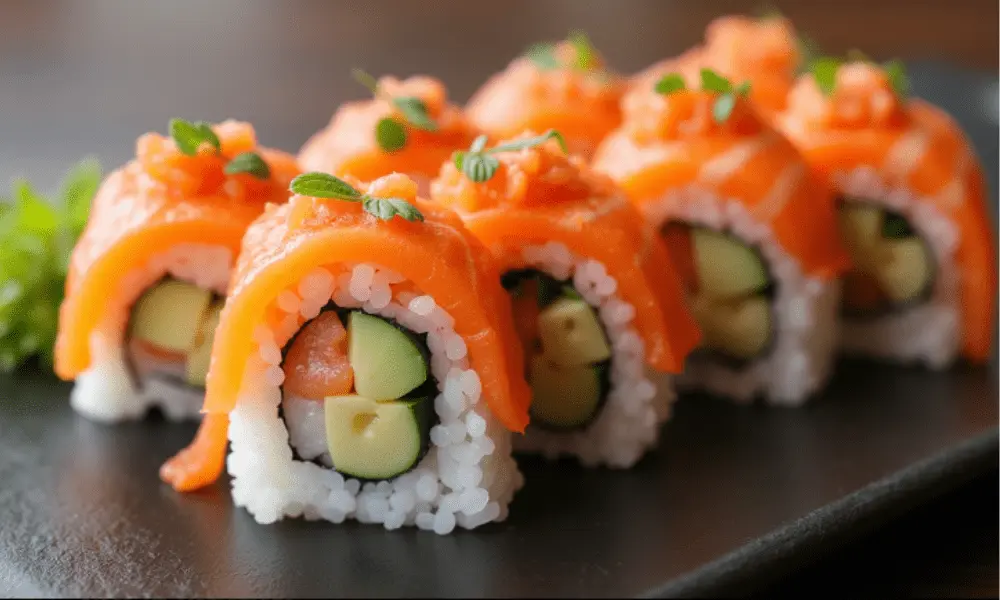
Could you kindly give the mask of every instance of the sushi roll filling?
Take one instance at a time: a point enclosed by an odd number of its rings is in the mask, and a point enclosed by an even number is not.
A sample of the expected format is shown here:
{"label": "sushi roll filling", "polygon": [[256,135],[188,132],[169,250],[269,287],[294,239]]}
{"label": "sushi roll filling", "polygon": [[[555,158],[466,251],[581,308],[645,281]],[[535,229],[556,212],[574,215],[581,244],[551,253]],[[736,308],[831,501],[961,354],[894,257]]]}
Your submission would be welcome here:
{"label": "sushi roll filling", "polygon": [[415,468],[430,449],[430,430],[440,421],[433,409],[439,383],[429,370],[430,354],[425,335],[418,335],[394,320],[356,310],[344,309],[330,303],[314,318],[306,322],[284,348],[281,366],[284,372],[281,415],[289,434],[292,450],[298,457],[335,470],[345,476],[365,481],[378,481],[399,476]]}
{"label": "sushi roll filling", "polygon": [[531,409],[532,423],[544,429],[566,431],[586,428],[594,421],[604,407],[609,392],[612,351],[608,336],[596,310],[581,297],[569,279],[561,281],[536,269],[522,269],[508,272],[502,278],[502,284],[511,296],[516,329],[525,353],[525,371],[533,393]]}
{"label": "sushi roll filling", "polygon": [[927,301],[933,289],[935,271],[933,258],[928,244],[915,230],[906,218],[898,213],[859,199],[844,199],[840,204],[838,215],[841,232],[854,266],[844,278],[843,293],[843,313],[850,318],[871,318],[881,316]]}
{"label": "sushi roll filling", "polygon": [[175,387],[203,390],[208,369],[213,339],[224,298],[215,293],[188,282],[167,276],[161,279],[143,293],[132,308],[126,335],[126,364],[137,387],[142,388],[145,382],[155,379]]}
{"label": "sushi roll filling", "polygon": [[775,294],[775,283],[759,250],[749,246],[732,234],[678,221],[670,221],[661,230],[670,252],[673,263],[682,281],[693,314],[703,332],[702,347],[696,352],[724,362],[741,364],[764,356],[773,346],[774,331],[772,302]]}

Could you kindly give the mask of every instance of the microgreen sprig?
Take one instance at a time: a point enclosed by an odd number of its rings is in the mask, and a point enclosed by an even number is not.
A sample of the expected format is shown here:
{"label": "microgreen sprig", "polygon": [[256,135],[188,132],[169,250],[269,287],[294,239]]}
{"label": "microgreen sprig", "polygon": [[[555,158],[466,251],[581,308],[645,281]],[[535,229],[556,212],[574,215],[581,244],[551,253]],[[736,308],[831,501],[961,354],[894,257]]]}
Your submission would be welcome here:
{"label": "microgreen sprig", "polygon": [[[581,30],[574,30],[569,33],[566,40],[574,50],[574,55],[570,63],[565,65],[577,70],[587,72],[594,70],[598,63],[598,53],[585,32]],[[529,47],[525,54],[540,70],[553,70],[564,66],[557,56],[557,43],[546,42],[535,44]]]}
{"label": "microgreen sprig", "polygon": [[386,222],[397,216],[409,221],[423,221],[424,217],[418,209],[404,199],[398,198],[379,198],[364,194],[345,181],[329,174],[314,172],[300,175],[291,181],[290,191],[297,194],[320,198],[327,198],[350,202],[358,202],[362,203],[363,210]]}
{"label": "microgreen sprig", "polygon": [[[734,87],[730,80],[711,69],[704,68],[700,70],[701,88],[706,91],[714,92],[719,94],[713,105],[713,117],[717,123],[721,124],[727,121],[731,115],[738,98],[748,96],[751,86],[750,81],[745,81]],[[654,91],[660,94],[666,95],[686,89],[685,81],[681,75],[674,73],[664,76],[654,84]]]}
{"label": "microgreen sprig", "polygon": [[538,146],[554,138],[564,152],[568,151],[565,140],[561,133],[553,129],[542,135],[518,140],[486,149],[487,135],[480,135],[474,140],[468,151],[459,151],[454,154],[454,164],[467,178],[476,183],[483,183],[492,178],[499,166],[499,161],[492,155],[503,152],[512,152]]}
{"label": "microgreen sprig", "polygon": [[[203,121],[191,122],[177,118],[172,118],[169,124],[170,134],[180,152],[188,156],[195,156],[206,144],[214,149],[215,154],[221,154],[221,142],[209,123]],[[244,152],[231,159],[224,167],[224,174],[231,175],[243,173],[251,175],[259,179],[265,180],[270,177],[270,169],[266,162],[256,152]]]}
{"label": "microgreen sprig", "polygon": [[[818,86],[825,96],[831,96],[835,90],[837,74],[844,61],[835,57],[816,57],[809,66],[809,70]],[[893,59],[879,65],[884,71],[897,98],[904,100],[910,96],[910,81],[904,66],[899,60]],[[877,64],[860,51],[853,50],[847,53],[847,61]]]}
{"label": "microgreen sprig", "polygon": [[390,102],[403,116],[403,123],[392,117],[387,117],[380,119],[376,126],[375,133],[376,141],[385,152],[395,152],[405,147],[408,138],[405,125],[426,131],[437,131],[437,124],[429,115],[426,105],[420,98],[409,96],[386,97],[381,90],[376,79],[368,73],[360,69],[352,69],[352,76],[359,83],[368,89],[377,98],[382,98]]}

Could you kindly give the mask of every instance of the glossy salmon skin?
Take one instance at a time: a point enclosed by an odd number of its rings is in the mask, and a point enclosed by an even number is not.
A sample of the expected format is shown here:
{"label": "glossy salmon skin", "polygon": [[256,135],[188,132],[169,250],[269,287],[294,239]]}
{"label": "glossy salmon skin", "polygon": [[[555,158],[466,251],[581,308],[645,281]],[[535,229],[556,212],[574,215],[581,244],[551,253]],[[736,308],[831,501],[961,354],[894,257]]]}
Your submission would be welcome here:
{"label": "glossy salmon skin", "polygon": [[[665,95],[651,91],[630,94],[625,105],[625,123],[605,140],[594,159],[594,167],[607,174],[624,189],[632,202],[649,218],[669,193],[682,188],[698,190],[740,203],[756,221],[769,227],[783,250],[796,259],[804,272],[821,279],[833,279],[848,266],[848,257],[840,241],[832,195],[827,185],[812,174],[803,158],[788,141],[764,121],[749,102],[743,99],[737,101],[728,119],[719,123],[712,114],[718,94],[688,89]],[[697,80],[688,79],[688,88],[697,85]]]}
{"label": "glossy salmon skin", "polygon": [[[327,127],[313,135],[301,149],[299,159],[302,169],[330,173],[339,176],[350,175],[365,181],[370,181],[394,172],[405,173],[416,179],[433,177],[441,163],[456,150],[467,148],[478,132],[467,120],[460,109],[449,102],[444,85],[438,80],[427,77],[413,77],[403,80],[385,76],[378,81],[379,98],[346,103],[337,110]],[[406,125],[407,143],[402,149],[391,152],[384,151],[377,142],[375,133],[378,122],[384,118],[392,118],[402,123],[406,120],[390,99],[400,97],[416,98],[423,102],[429,117],[435,122],[436,131],[427,131]]]}
{"label": "glossy salmon skin", "polygon": [[604,69],[602,60],[594,54],[585,70],[570,65],[576,59],[578,50],[565,41],[554,47],[553,53],[558,65],[552,68],[542,67],[528,57],[518,57],[502,72],[491,77],[474,95],[466,107],[466,113],[473,124],[495,140],[513,137],[527,130],[544,131],[556,128],[563,134],[571,152],[589,157],[605,135],[621,122],[620,99],[626,85],[621,77]]}
{"label": "glossy salmon skin", "polygon": [[[649,364],[662,371],[679,372],[687,355],[699,341],[700,334],[683,301],[680,284],[669,263],[662,243],[644,223],[641,217],[609,179],[590,170],[580,156],[566,156],[552,140],[543,145],[518,151],[493,154],[499,162],[498,170],[484,183],[474,183],[451,162],[443,165],[439,176],[432,184],[432,197],[437,202],[455,209],[469,228],[492,252],[501,273],[523,266],[522,247],[553,241],[563,243],[572,253],[599,261],[617,281],[619,294],[636,309],[636,329],[646,342],[646,357]],[[531,336],[531,331],[522,323],[522,335]]]}
{"label": "glossy salmon skin", "polygon": [[988,357],[992,338],[997,281],[995,240],[987,211],[982,168],[957,124],[941,110],[920,100],[905,100],[897,96],[885,72],[876,65],[857,62],[842,65],[836,75],[835,87],[830,95],[824,95],[810,74],[802,77],[789,97],[789,106],[778,122],[819,175],[833,181],[841,174],[863,167],[875,170],[888,186],[908,191],[916,196],[918,202],[929,204],[959,229],[956,259],[960,273],[962,352],[971,361],[985,361]]}
{"label": "glossy salmon skin", "polygon": [[[71,255],[64,302],[61,307],[55,357],[55,372],[63,379],[73,379],[91,365],[89,339],[104,317],[104,307],[109,305],[122,275],[146,264],[150,258],[180,243],[201,243],[227,247],[236,255],[246,228],[264,209],[265,204],[287,201],[289,181],[299,173],[294,158],[282,152],[258,147],[252,126],[229,120],[213,128],[223,147],[219,154],[203,149],[197,156],[186,156],[178,151],[173,141],[153,133],[142,136],[137,143],[137,158],[109,175],[95,196],[87,226]],[[270,167],[270,179],[262,180],[248,174],[226,175],[222,170],[229,159],[245,151],[256,151]]]}

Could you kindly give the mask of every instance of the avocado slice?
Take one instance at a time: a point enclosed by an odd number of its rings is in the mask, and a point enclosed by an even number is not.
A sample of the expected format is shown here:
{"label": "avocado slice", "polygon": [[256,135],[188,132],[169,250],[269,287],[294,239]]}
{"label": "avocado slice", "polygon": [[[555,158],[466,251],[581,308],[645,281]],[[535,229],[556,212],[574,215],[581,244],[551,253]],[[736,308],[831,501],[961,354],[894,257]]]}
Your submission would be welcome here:
{"label": "avocado slice", "polygon": [[563,366],[585,365],[610,359],[611,349],[593,308],[583,300],[564,298],[560,298],[540,312],[538,319],[538,328],[543,350],[549,359]]}
{"label": "avocado slice", "polygon": [[428,376],[427,359],[415,340],[409,335],[382,318],[353,310],[348,316],[348,358],[354,373],[354,385],[358,394],[376,401],[399,399],[425,382]]}
{"label": "avocado slice", "polygon": [[853,261],[857,264],[866,264],[865,259],[871,254],[871,250],[878,244],[881,236],[883,213],[879,208],[870,205],[860,204],[845,204],[838,212],[838,218],[841,234]]}
{"label": "avocado slice", "polygon": [[325,400],[325,420],[328,449],[335,469],[344,475],[371,480],[382,480],[398,476],[415,467],[428,447],[433,402],[426,398],[409,400],[380,402],[360,395],[329,396]]}
{"label": "avocado slice", "polygon": [[597,412],[602,402],[603,394],[601,372],[602,366],[580,365],[564,366],[543,353],[532,357],[529,380],[532,390],[531,414],[533,421],[545,427],[556,429],[570,429],[577,428],[589,422]]}
{"label": "avocado slice", "polygon": [[702,330],[705,339],[704,345],[723,354],[740,359],[751,359],[763,352],[769,344],[772,330],[771,313],[768,298],[761,296],[757,296],[733,302],[719,302],[709,296],[699,295],[692,304],[692,310]]}
{"label": "avocado slice", "polygon": [[224,305],[224,301],[218,300],[209,307],[206,317],[201,325],[196,346],[187,358],[185,379],[189,384],[204,387],[210,363],[211,353],[215,331],[218,326],[220,313]]}
{"label": "avocado slice", "polygon": [[698,291],[718,298],[736,298],[753,294],[762,291],[768,286],[769,280],[767,272],[757,251],[729,235],[706,229],[699,228],[692,231],[693,248],[698,278]]}
{"label": "avocado slice", "polygon": [[199,331],[212,298],[211,292],[191,284],[172,279],[165,279],[147,291],[137,302],[132,312],[131,323],[131,335],[162,349],[187,354],[195,348]]}
{"label": "avocado slice", "polygon": [[911,237],[897,240],[887,240],[884,245],[887,261],[878,268],[878,278],[887,296],[895,303],[903,303],[919,297],[930,285],[933,275],[933,271],[927,248],[922,239]]}

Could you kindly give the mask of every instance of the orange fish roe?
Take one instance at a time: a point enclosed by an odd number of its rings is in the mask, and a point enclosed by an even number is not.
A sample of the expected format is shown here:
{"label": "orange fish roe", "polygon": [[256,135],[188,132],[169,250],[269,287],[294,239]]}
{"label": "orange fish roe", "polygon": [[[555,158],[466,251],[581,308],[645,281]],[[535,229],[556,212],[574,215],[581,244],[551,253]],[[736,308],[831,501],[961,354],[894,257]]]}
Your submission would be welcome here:
{"label": "orange fish roe", "polygon": [[877,65],[864,62],[853,62],[841,66],[836,73],[835,87],[829,97],[822,91],[811,74],[803,76],[789,96],[788,112],[799,126],[807,128],[839,128],[843,129],[884,128],[904,125],[906,120],[905,112],[893,89],[885,71]]}
{"label": "orange fish roe", "polygon": [[585,69],[574,67],[577,49],[567,41],[554,46],[553,56],[560,66],[544,70],[528,57],[518,57],[502,72],[495,75],[478,90],[466,107],[468,118],[479,128],[494,138],[512,137],[527,129],[542,131],[553,128],[559,130],[565,137],[571,153],[578,153],[589,156],[603,137],[621,122],[619,102],[624,89],[624,82],[619,76],[604,69],[603,59],[595,53]]}
{"label": "orange fish roe", "polygon": [[[395,172],[405,173],[415,177],[432,177],[440,165],[453,151],[466,148],[478,133],[468,122],[459,108],[449,103],[444,85],[436,79],[421,76],[401,80],[391,77],[383,77],[378,82],[379,94],[376,98],[344,104],[337,110],[328,126],[313,136],[300,151],[299,159],[303,169],[331,173],[338,176],[351,175],[367,181]],[[410,96],[419,99],[425,106],[429,117],[436,125],[435,131],[428,131],[407,124],[404,116],[390,99]],[[404,125],[407,137],[405,147],[389,153],[380,147],[376,138],[376,127],[380,120],[389,117]]]}

